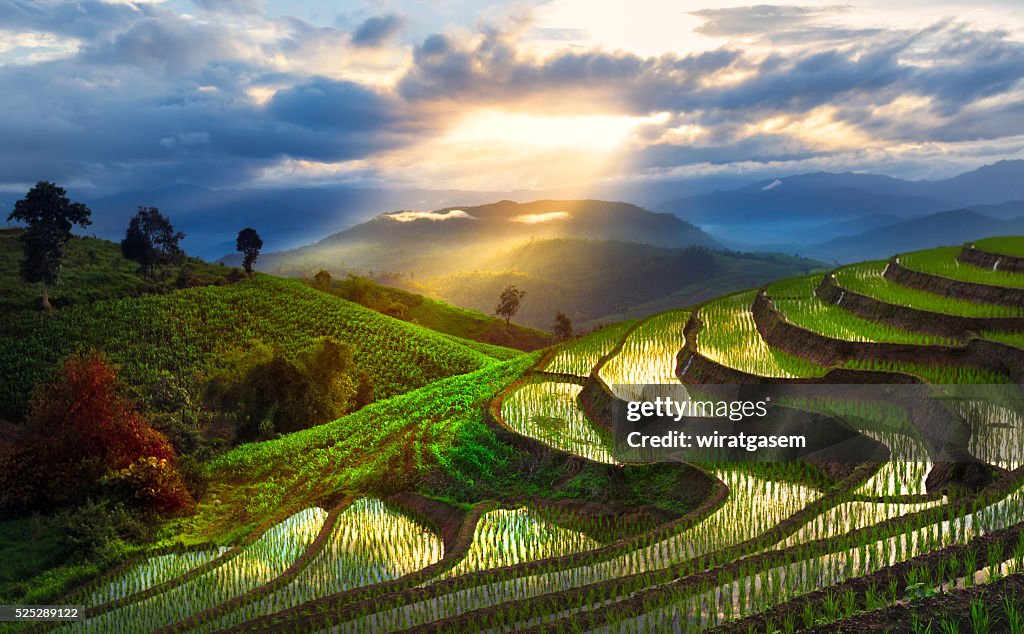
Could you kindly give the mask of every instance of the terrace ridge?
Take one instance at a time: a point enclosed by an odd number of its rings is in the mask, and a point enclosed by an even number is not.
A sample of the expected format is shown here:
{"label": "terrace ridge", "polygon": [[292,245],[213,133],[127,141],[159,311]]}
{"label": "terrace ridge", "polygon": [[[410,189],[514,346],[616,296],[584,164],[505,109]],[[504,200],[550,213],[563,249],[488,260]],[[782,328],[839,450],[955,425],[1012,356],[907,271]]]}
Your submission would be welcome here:
{"label": "terrace ridge", "polygon": [[[824,276],[814,293],[824,302],[838,306],[857,316],[895,327],[922,333],[943,337],[959,337],[967,333],[988,330],[1024,331],[1024,317],[969,317],[928,311],[912,307],[889,303],[842,287],[833,272]],[[933,292],[931,288],[922,290]]]}
{"label": "terrace ridge", "polygon": [[825,365],[839,365],[852,360],[893,361],[939,365],[966,366],[1000,373],[1019,383],[1024,382],[1024,349],[972,337],[962,346],[842,340],[833,338],[792,323],[780,312],[763,287],[758,293],[752,306],[752,313],[756,327],[766,343],[794,355]]}
{"label": "terrace ridge", "polygon": [[989,270],[1018,273],[1024,273],[1024,257],[1006,255],[977,248],[974,244],[966,244],[957,255],[957,261],[973,266]]}
{"label": "terrace ridge", "polygon": [[901,264],[899,257],[895,256],[889,260],[889,264],[882,275],[885,279],[901,285],[953,298],[1016,307],[1024,305],[1024,288],[1016,288],[958,280],[908,268]]}

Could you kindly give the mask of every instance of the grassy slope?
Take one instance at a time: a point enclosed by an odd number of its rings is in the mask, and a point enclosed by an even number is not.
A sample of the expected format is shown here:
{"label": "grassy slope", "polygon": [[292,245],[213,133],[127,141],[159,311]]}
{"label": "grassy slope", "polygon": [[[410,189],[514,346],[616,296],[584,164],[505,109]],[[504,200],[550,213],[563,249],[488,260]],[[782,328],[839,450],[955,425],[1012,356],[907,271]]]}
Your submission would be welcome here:
{"label": "grassy slope", "polygon": [[[479,311],[460,307],[404,290],[382,285],[363,279],[367,296],[361,301],[346,293],[346,283],[342,280],[333,281],[328,292],[360,303],[372,309],[382,311],[390,306],[400,305],[406,320],[424,327],[459,338],[493,345],[496,341],[502,341],[502,346],[529,351],[550,345],[550,335],[539,330],[514,324],[506,325],[503,321]],[[508,358],[515,353],[493,350],[487,354],[495,353],[501,358]]]}
{"label": "grassy slope", "polygon": [[496,359],[433,331],[384,316],[353,303],[315,291],[300,282],[258,275],[254,279],[223,287],[205,287],[70,307],[50,315],[25,311],[11,317],[0,331],[0,348],[5,351],[0,360],[0,413],[12,414],[23,410],[32,386],[49,375],[57,361],[78,347],[94,347],[107,353],[121,368],[122,379],[133,388],[136,398],[145,399],[160,380],[191,387],[228,351],[263,343],[294,355],[326,335],[351,345],[357,365],[374,379],[377,398],[387,398],[448,376],[472,371],[493,363]]}
{"label": "grassy slope", "polygon": [[[161,292],[173,289],[181,272],[191,284],[225,284],[232,269],[225,266],[210,264],[195,258],[188,258],[182,266],[168,268],[157,281],[151,281],[139,274],[137,264],[122,257],[119,245],[105,240],[74,236],[68,245],[60,286],[50,289],[51,300],[55,307],[134,296],[149,292]],[[18,276],[23,247],[18,239],[20,229],[2,229],[0,233],[0,313],[39,308],[41,293],[39,285],[27,285]]]}

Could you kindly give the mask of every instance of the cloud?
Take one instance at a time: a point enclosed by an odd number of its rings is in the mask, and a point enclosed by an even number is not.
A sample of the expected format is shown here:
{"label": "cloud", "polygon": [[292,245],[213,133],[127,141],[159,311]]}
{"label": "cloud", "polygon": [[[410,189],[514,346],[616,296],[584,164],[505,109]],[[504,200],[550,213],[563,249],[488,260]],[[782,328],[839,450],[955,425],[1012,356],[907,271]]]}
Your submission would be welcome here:
{"label": "cloud", "polygon": [[364,21],[355,31],[352,36],[353,44],[363,47],[375,47],[383,45],[387,40],[400,31],[404,23],[403,17],[395,14],[389,14],[378,16],[373,16]]}
{"label": "cloud", "polygon": [[438,221],[457,220],[461,219],[474,220],[478,219],[462,209],[452,209],[444,212],[435,212],[407,211],[382,214],[382,217],[397,221],[402,223],[411,222],[419,220]]}
{"label": "cloud", "polygon": [[523,214],[512,217],[510,221],[526,224],[540,224],[562,220],[568,220],[571,216],[570,212],[562,211],[550,212],[534,214]]}

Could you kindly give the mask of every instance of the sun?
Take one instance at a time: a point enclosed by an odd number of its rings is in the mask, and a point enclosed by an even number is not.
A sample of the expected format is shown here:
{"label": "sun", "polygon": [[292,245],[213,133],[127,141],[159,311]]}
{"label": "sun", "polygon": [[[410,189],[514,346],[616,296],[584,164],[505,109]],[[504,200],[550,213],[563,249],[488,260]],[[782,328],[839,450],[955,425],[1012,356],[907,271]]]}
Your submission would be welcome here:
{"label": "sun", "polygon": [[484,109],[467,114],[446,136],[446,141],[454,144],[479,145],[488,143],[541,149],[570,148],[609,152],[615,150],[628,140],[632,131],[642,125],[651,122],[651,118],[625,115],[550,115],[489,109]]}

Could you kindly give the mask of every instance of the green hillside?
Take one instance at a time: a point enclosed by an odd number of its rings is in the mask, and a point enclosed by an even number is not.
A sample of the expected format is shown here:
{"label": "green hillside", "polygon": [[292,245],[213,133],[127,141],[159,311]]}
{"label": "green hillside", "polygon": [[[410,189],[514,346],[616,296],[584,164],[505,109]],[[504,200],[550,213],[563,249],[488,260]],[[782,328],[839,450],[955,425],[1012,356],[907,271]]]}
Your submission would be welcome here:
{"label": "green hillside", "polygon": [[[391,392],[379,401],[327,424],[232,449],[203,464],[207,485],[194,516],[164,520],[149,541],[124,542],[118,554],[63,561],[38,550],[17,556],[16,544],[31,532],[24,521],[0,522],[0,548],[27,584],[0,573],[0,599],[52,601],[77,580],[95,577],[131,552],[178,543],[177,551],[159,551],[60,599],[89,607],[83,631],[222,631],[398,631],[786,631],[864,631],[878,611],[910,610],[935,631],[969,631],[981,611],[1009,623],[1023,572],[1020,543],[1024,532],[1024,350],[1014,345],[1024,327],[1018,308],[1024,274],[969,263],[988,255],[941,248],[783,280],[632,322],[621,322],[556,347],[499,362],[449,336],[392,319],[292,281],[261,276],[229,287],[196,289],[64,310],[108,340],[120,328],[148,347],[147,358],[202,372],[226,349],[219,344],[271,343],[292,354],[324,334],[346,342]],[[633,387],[681,384],[696,395],[713,385],[834,383],[844,388],[822,400],[782,397],[781,403],[820,432],[834,425],[859,432],[860,439],[890,459],[857,464],[814,459],[742,463],[620,463],[608,444],[614,400],[633,398]],[[896,403],[860,397],[859,385],[923,384],[922,397]],[[26,314],[18,326],[40,350],[61,340],[60,320],[32,322]],[[130,356],[121,362],[134,386],[146,384],[145,362]],[[36,534],[52,541],[65,523],[46,516],[37,521]],[[168,353],[191,340],[201,349],[184,356]],[[130,307],[142,313],[142,327],[119,315]],[[189,334],[159,345],[175,327]],[[993,594],[978,593],[974,585],[998,587]]]}
{"label": "green hillside", "polygon": [[821,269],[824,265],[813,260],[776,254],[758,254],[717,251],[701,248],[669,248],[619,241],[553,239],[533,241],[493,255],[475,269],[422,282],[433,288],[436,296],[450,303],[488,311],[504,287],[513,283],[528,293],[516,318],[520,323],[549,328],[556,311],[565,312],[575,322],[588,327],[617,320],[641,317],[702,301],[714,296]]}
{"label": "green hillside", "polygon": [[94,348],[108,354],[121,368],[122,376],[139,398],[148,400],[149,393],[162,379],[194,390],[228,352],[263,344],[292,356],[315,343],[320,338],[329,336],[351,346],[357,365],[372,377],[377,399],[393,396],[445,377],[478,369],[493,362],[493,358],[434,331],[384,316],[353,303],[313,290],[299,281],[260,276],[228,286],[186,289],[163,294],[77,305],[50,315],[24,310],[6,320],[0,333],[0,346],[5,352],[0,361],[0,373],[5,379],[0,398],[0,411],[10,416],[22,413],[33,386],[48,375],[57,361],[76,349]]}
{"label": "green hillside", "polygon": [[[138,264],[123,258],[119,244],[95,238],[74,236],[68,244],[62,274],[62,283],[50,291],[50,299],[55,307],[162,292],[187,287],[224,284],[239,278],[239,271],[222,265],[213,265],[196,258],[187,258],[183,264],[167,267],[156,280],[151,280],[140,274]],[[18,238],[23,231],[19,229],[0,229],[0,313],[40,308],[40,290],[38,285],[25,284],[18,274],[23,249]]]}
{"label": "green hillside", "polygon": [[[343,280],[331,280],[329,286],[323,288],[314,281],[308,281],[313,287],[355,302],[384,314],[462,339],[527,351],[531,351],[549,345],[552,339],[550,334],[542,331],[505,322],[480,311],[458,307],[426,296],[378,283],[366,278],[351,276]],[[494,351],[500,356],[504,353]]]}

